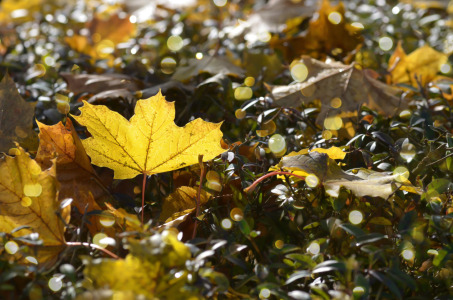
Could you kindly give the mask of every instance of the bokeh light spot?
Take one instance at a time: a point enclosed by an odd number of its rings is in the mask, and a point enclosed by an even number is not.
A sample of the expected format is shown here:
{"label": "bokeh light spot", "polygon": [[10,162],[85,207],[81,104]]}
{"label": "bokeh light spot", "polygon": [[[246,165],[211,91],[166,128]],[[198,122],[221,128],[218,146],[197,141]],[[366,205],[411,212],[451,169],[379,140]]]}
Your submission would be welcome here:
{"label": "bokeh light spot", "polygon": [[320,245],[316,242],[312,242],[309,246],[307,250],[307,251],[313,255],[315,255],[319,254],[320,250]]}
{"label": "bokeh light spot", "polygon": [[33,184],[25,184],[23,188],[23,193],[24,191],[25,196],[32,197],[38,197],[40,196],[42,192],[42,188],[41,184],[37,183]]}
{"label": "bokeh light spot", "polygon": [[295,63],[291,68],[291,75],[294,80],[298,82],[302,82],[305,81],[308,75],[308,69],[304,63]]}
{"label": "bokeh light spot", "polygon": [[412,260],[415,256],[414,252],[412,251],[414,250],[406,249],[404,250],[403,250],[401,254],[404,259],[407,260]]}
{"label": "bokeh light spot", "polygon": [[183,45],[183,41],[181,37],[177,35],[172,35],[174,36],[170,36],[167,41],[167,47],[172,51],[176,52],[182,49]]}
{"label": "bokeh light spot", "polygon": [[328,18],[329,22],[335,25],[337,25],[341,23],[342,19],[342,15],[340,13],[336,12],[331,12],[328,16]]}
{"label": "bokeh light spot", "polygon": [[14,241],[7,241],[4,246],[6,251],[10,254],[13,255],[19,250],[19,248],[18,244]]}
{"label": "bokeh light spot", "polygon": [[233,224],[231,220],[227,218],[226,218],[222,220],[221,223],[222,228],[226,229],[227,230],[231,229]]}
{"label": "bokeh light spot", "polygon": [[251,88],[249,87],[239,87],[235,89],[234,94],[236,100],[241,101],[249,100],[253,96],[253,92]]}
{"label": "bokeh light spot", "polygon": [[361,212],[357,210],[354,210],[349,213],[349,217],[348,217],[350,222],[355,225],[360,224],[363,220],[363,216],[362,212]]}
{"label": "bokeh light spot", "polygon": [[317,176],[313,174],[308,174],[310,175],[306,176],[305,181],[308,186],[313,188],[319,185],[319,180]]}
{"label": "bokeh light spot", "polygon": [[387,51],[391,50],[393,47],[393,40],[389,37],[381,37],[379,40],[379,46],[382,50]]}
{"label": "bokeh light spot", "polygon": [[61,276],[53,276],[53,277],[49,279],[48,284],[49,288],[53,291],[56,292],[60,290],[62,288],[63,284]]}
{"label": "bokeh light spot", "polygon": [[236,207],[237,208],[233,208],[230,212],[230,216],[232,220],[236,221],[240,221],[242,220],[244,215],[242,210],[240,208]]}

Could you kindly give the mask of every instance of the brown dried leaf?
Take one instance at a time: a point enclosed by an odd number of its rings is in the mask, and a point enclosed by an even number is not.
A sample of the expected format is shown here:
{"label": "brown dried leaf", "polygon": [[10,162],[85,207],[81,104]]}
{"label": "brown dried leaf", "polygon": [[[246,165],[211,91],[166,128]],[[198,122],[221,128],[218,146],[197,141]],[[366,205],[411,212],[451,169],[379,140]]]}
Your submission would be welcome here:
{"label": "brown dried leaf", "polygon": [[32,129],[33,124],[34,108],[35,104],[33,103],[26,102],[20,95],[13,80],[7,75],[5,75],[0,83],[0,152],[8,152],[9,149],[15,146],[15,141],[27,149],[36,150],[37,146],[37,135]]}
{"label": "brown dried leaf", "polygon": [[[317,120],[318,124],[322,124],[323,120],[328,116],[336,115],[340,112],[355,112],[363,104],[387,116],[391,116],[399,109],[406,107],[406,103],[400,100],[398,96],[402,90],[390,86],[375,79],[365,70],[360,70],[351,65],[345,65],[338,62],[326,63],[316,60],[307,56],[303,56],[299,62],[305,64],[308,70],[308,78],[303,82],[285,86],[274,86],[270,88],[277,105],[288,107],[295,107],[312,102],[316,99],[320,99],[322,103],[322,108]],[[331,100],[337,97],[341,99],[341,107],[334,109],[331,105]]]}

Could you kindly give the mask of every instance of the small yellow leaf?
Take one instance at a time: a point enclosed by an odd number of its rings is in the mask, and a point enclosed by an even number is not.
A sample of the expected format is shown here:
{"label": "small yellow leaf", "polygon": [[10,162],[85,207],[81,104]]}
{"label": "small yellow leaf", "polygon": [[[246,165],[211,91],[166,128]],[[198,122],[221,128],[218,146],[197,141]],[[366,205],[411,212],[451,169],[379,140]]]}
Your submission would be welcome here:
{"label": "small yellow leaf", "polygon": [[92,136],[82,142],[93,164],[103,167],[108,167],[114,170],[114,179],[121,179],[132,178],[140,174],[149,175],[174,170],[197,163],[199,155],[203,155],[203,161],[210,160],[225,151],[220,145],[222,134],[220,129],[221,123],[216,124],[197,119],[180,128],[173,122],[175,115],[174,103],[167,102],[160,92],[158,94],[145,100],[138,100],[135,109],[135,115],[128,121],[119,114],[101,105],[95,106],[85,102],[80,116],[73,116],[79,123],[87,127]]}
{"label": "small yellow leaf", "polygon": [[395,84],[403,83],[418,87],[417,79],[423,87],[424,86],[433,80],[443,64],[447,62],[448,57],[447,55],[437,51],[427,45],[419,48],[408,55],[404,52],[400,41],[395,51],[389,60],[389,70],[390,74],[389,78],[389,82]]}
{"label": "small yellow leaf", "polygon": [[[195,209],[196,205],[197,189],[192,187],[184,186],[179,188],[174,192],[167,197],[164,201],[161,214],[159,218],[161,222],[165,221],[171,217],[170,221],[176,218],[175,214],[179,216],[178,214],[183,211],[187,213],[189,209]],[[201,191],[200,197],[200,201],[199,205],[203,205],[209,200],[210,194],[203,190]]]}
{"label": "small yellow leaf", "polygon": [[85,265],[84,274],[86,279],[89,280],[91,289],[109,289],[113,295],[112,299],[188,299],[192,296],[197,296],[196,291],[192,291],[184,289],[184,285],[187,281],[187,272],[182,272],[177,276],[169,270],[176,268],[184,268],[185,263],[191,256],[189,248],[184,244],[177,240],[176,236],[170,231],[164,231],[160,234],[156,234],[149,238],[145,238],[140,241],[129,240],[128,248],[130,252],[125,259],[114,260],[112,259],[94,259],[88,256],[83,259]]}

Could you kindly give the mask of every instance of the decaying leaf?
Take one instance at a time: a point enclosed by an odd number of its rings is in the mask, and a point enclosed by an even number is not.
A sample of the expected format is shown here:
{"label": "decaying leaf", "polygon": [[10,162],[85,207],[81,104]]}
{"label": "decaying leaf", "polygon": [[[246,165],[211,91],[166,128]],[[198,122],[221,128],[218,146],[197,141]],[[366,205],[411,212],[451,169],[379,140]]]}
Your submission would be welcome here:
{"label": "decaying leaf", "polygon": [[167,102],[160,92],[149,99],[138,101],[135,108],[135,115],[128,121],[120,115],[101,105],[95,106],[85,102],[80,116],[74,118],[81,124],[87,127],[92,136],[82,142],[93,164],[104,167],[108,167],[114,170],[114,178],[119,179],[132,178],[139,174],[149,175],[173,170],[197,163],[199,155],[203,155],[203,160],[206,161],[211,159],[225,151],[220,145],[222,134],[220,128],[221,124],[216,124],[197,119],[189,123],[184,127],[178,127],[173,122],[175,115],[174,103]]}
{"label": "decaying leaf", "polygon": [[[321,125],[326,117],[332,118],[340,113],[351,112],[355,112],[363,104],[387,116],[392,116],[397,110],[408,106],[405,102],[400,99],[401,90],[387,85],[377,80],[366,70],[359,70],[353,65],[345,65],[338,62],[326,63],[316,60],[305,55],[298,63],[305,65],[308,71],[308,75],[306,81],[285,86],[275,86],[271,87],[272,94],[278,106],[296,107],[302,104],[311,102],[316,99],[320,99],[322,103],[321,113],[318,116],[317,122]],[[340,98],[339,105],[332,105],[332,99]]]}
{"label": "decaying leaf", "polygon": [[448,57],[447,55],[437,51],[427,45],[419,48],[408,55],[407,55],[402,47],[402,43],[400,42],[391,57],[388,64],[389,66],[389,70],[388,83],[398,84],[401,83],[408,84],[418,88],[417,80],[423,86],[432,81],[436,76],[439,71],[441,66],[447,62]]}
{"label": "decaying leaf", "polygon": [[[162,211],[159,220],[163,222],[170,218],[172,220],[178,217],[180,217],[180,213],[184,211],[185,214],[192,212],[195,209],[196,205],[197,189],[192,187],[184,186],[179,188],[167,197],[163,203]],[[210,194],[203,190],[201,191],[200,198],[200,205],[204,204],[209,200]]]}
{"label": "decaying leaf", "polygon": [[84,274],[91,291],[87,293],[87,295],[99,289],[107,289],[113,294],[111,298],[118,299],[136,299],[140,298],[149,299],[170,299],[174,298],[187,299],[197,294],[183,288],[187,278],[187,272],[185,272],[179,277],[175,277],[174,272],[170,272],[171,269],[184,268],[185,263],[191,256],[189,248],[177,239],[176,235],[169,231],[165,231],[160,234],[156,234],[150,238],[139,241],[130,241],[129,248],[130,252],[125,259],[114,260],[105,258],[101,259],[93,259],[89,257],[84,258],[85,269]]}
{"label": "decaying leaf", "polygon": [[34,111],[34,104],[26,102],[20,95],[13,80],[7,75],[5,75],[0,83],[0,152],[8,152],[9,149],[15,146],[14,142],[17,142],[24,147],[28,149],[36,150],[37,144],[37,134],[32,130]]}
{"label": "decaying leaf", "polygon": [[106,20],[99,16],[95,16],[91,22],[87,23],[86,27],[90,33],[89,37],[77,34],[65,38],[66,43],[73,49],[79,52],[90,56],[94,59],[111,59],[111,54],[114,50],[117,44],[127,41],[130,38],[135,35],[135,24],[131,23],[128,17],[121,18],[117,15],[113,15]]}
{"label": "decaying leaf", "polygon": [[[337,165],[333,159],[329,158],[327,154],[316,152],[311,152],[306,155],[290,155],[283,157],[278,165],[278,167],[288,171],[293,171],[298,174],[304,176],[311,174],[315,175],[323,185],[327,194],[333,197],[338,197],[340,189],[342,186],[350,190],[358,197],[367,196],[387,198],[395,191],[397,180],[402,175],[375,171],[364,169],[360,169],[356,175],[350,172],[345,172]],[[412,192],[417,190],[411,186],[409,182],[397,183],[402,188]]]}
{"label": "decaying leaf", "polygon": [[37,162],[29,157],[29,154],[25,152],[22,148],[14,148],[13,152],[15,156],[6,156],[0,160],[0,231],[7,233],[20,226],[27,226],[29,227],[15,232],[13,236],[18,237],[30,234],[34,232],[37,233],[44,244],[38,248],[37,259],[39,263],[50,263],[56,259],[58,255],[65,247],[65,243],[64,234],[65,228],[64,224],[57,214],[59,211],[64,221],[68,222],[70,215],[70,205],[60,210],[60,201],[58,198],[58,183],[55,176],[55,165],[48,169],[43,171]]}
{"label": "decaying leaf", "polygon": [[[363,38],[360,33],[361,29],[353,26],[345,21],[345,10],[342,2],[333,7],[328,0],[324,0],[318,13],[318,18],[310,21],[308,30],[303,35],[279,40],[272,41],[271,46],[282,51],[287,59],[291,61],[305,54],[318,58],[324,58],[328,55],[336,57],[336,56],[345,57],[350,52],[356,49],[363,42]],[[332,17],[331,13],[335,13],[335,18]]]}
{"label": "decaying leaf", "polygon": [[[36,160],[43,168],[47,168],[52,165],[52,160],[56,154],[56,173],[60,186],[59,199],[72,198],[73,203],[82,214],[86,211],[100,210],[102,206],[105,209],[104,201],[110,196],[100,179],[94,170],[70,119],[67,119],[65,127],[61,122],[52,126],[48,126],[38,122],[40,143],[37,155]],[[86,224],[92,233],[100,232],[101,227],[98,220],[99,216],[92,215],[87,219],[92,224]]]}
{"label": "decaying leaf", "polygon": [[234,64],[224,57],[205,56],[200,60],[196,59],[192,59],[188,60],[187,65],[178,67],[172,77],[174,80],[185,81],[201,73],[219,74],[223,74],[237,76],[241,77],[244,75],[244,71],[239,67]]}

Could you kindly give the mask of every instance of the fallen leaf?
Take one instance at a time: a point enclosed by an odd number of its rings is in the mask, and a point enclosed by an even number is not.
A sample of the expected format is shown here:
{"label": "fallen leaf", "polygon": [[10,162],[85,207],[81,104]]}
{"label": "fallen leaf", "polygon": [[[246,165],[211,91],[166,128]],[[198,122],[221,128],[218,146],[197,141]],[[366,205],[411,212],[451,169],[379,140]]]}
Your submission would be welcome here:
{"label": "fallen leaf", "polygon": [[[196,200],[198,192],[196,188],[185,186],[179,188],[168,196],[163,202],[162,211],[159,220],[163,222],[170,218],[172,220],[180,217],[180,213],[184,211],[185,214],[192,212],[196,207]],[[203,190],[201,191],[200,198],[200,206],[204,204],[209,200],[210,194]],[[177,216],[174,215],[177,214]]]}
{"label": "fallen leaf", "polygon": [[408,84],[418,88],[417,79],[423,87],[434,79],[439,71],[441,66],[447,62],[448,57],[447,55],[437,51],[427,45],[422,46],[408,55],[405,52],[400,41],[397,46],[397,47],[389,60],[389,70],[388,83],[397,84]]}
{"label": "fallen leaf", "polygon": [[[111,197],[98,176],[94,170],[70,119],[67,119],[65,127],[61,122],[52,126],[48,126],[38,122],[40,143],[37,155],[36,160],[43,168],[47,168],[52,165],[52,160],[56,154],[56,172],[57,178],[61,186],[59,194],[60,201],[66,198],[72,198],[74,204],[82,215],[87,208],[87,212],[98,210],[105,209],[104,201]],[[92,234],[99,232],[102,228],[99,222],[99,216],[91,215],[87,220],[92,224],[86,224]]]}
{"label": "fallen leaf", "polygon": [[204,56],[201,60],[195,59],[189,59],[186,65],[178,67],[172,77],[172,79],[180,81],[185,81],[201,73],[219,74],[223,74],[241,77],[245,74],[243,70],[239,67],[234,64],[224,57],[208,56]]}
{"label": "fallen leaf", "polygon": [[43,171],[37,162],[29,157],[29,154],[25,152],[23,148],[14,148],[14,152],[15,156],[6,156],[0,159],[0,232],[10,232],[17,227],[26,225],[28,227],[15,232],[13,236],[18,237],[30,234],[34,232],[38,233],[43,245],[39,247],[36,258],[40,264],[50,264],[56,260],[59,254],[65,247],[65,241],[64,236],[65,226],[61,219],[57,216],[57,212],[60,212],[62,218],[68,223],[70,216],[70,205],[60,210],[60,201],[58,198],[58,182],[55,176],[55,165],[48,169]]}
{"label": "fallen leaf", "polygon": [[94,59],[108,59],[112,61],[113,57],[111,54],[114,50],[117,44],[125,42],[135,35],[136,27],[135,29],[135,24],[131,23],[128,16],[121,18],[117,15],[113,15],[106,19],[98,15],[96,15],[86,26],[90,33],[90,37],[76,34],[69,37],[65,37],[65,41],[70,47],[78,52],[83,53],[90,56]]}
{"label": "fallen leaf", "polygon": [[[327,55],[335,57],[345,57],[350,52],[356,49],[363,42],[363,38],[360,33],[361,29],[353,26],[346,22],[345,17],[345,10],[342,2],[333,7],[328,0],[323,0],[321,7],[318,13],[318,18],[310,21],[308,29],[303,35],[276,40],[271,40],[271,47],[281,50],[287,60],[291,61],[305,54],[318,58],[325,58]],[[335,18],[331,17],[335,14]]]}
{"label": "fallen leaf", "polygon": [[[327,154],[316,152],[311,152],[306,155],[296,155],[283,157],[278,165],[278,167],[288,171],[293,171],[297,174],[305,176],[312,174],[316,176],[325,188],[327,194],[333,197],[338,197],[341,186],[347,188],[358,197],[367,196],[387,198],[395,191],[396,183],[400,175],[396,174],[375,171],[364,169],[359,169],[357,173],[345,172],[337,165],[333,159],[329,158]],[[419,193],[418,189],[416,189],[408,182],[397,184],[408,188],[406,190],[413,192]]]}
{"label": "fallen leaf", "polygon": [[176,126],[173,121],[175,116],[174,103],[167,102],[160,92],[149,99],[136,101],[135,115],[128,121],[120,115],[101,105],[95,106],[84,101],[84,105],[81,109],[82,115],[73,117],[82,125],[87,127],[92,136],[82,142],[93,164],[103,167],[108,167],[114,170],[114,179],[121,179],[132,178],[139,174],[150,175],[173,170],[197,163],[200,154],[205,162],[226,151],[219,145],[223,134],[220,130],[221,123],[217,124],[206,122],[200,119],[195,120],[182,127]]}
{"label": "fallen leaf", "polygon": [[75,93],[76,95],[86,93],[92,95],[88,101],[91,103],[98,99],[113,98],[133,98],[133,93],[141,88],[140,83],[132,77],[126,75],[120,74],[81,74],[61,73],[60,75],[64,78],[68,85],[68,89]]}
{"label": "fallen leaf", "polygon": [[[186,245],[179,241],[174,233],[169,231],[165,231],[160,234],[156,234],[149,238],[145,238],[140,241],[134,241],[130,240],[128,247],[130,252],[125,259],[121,259],[115,260],[106,258],[98,259],[94,259],[87,256],[82,259],[85,265],[84,272],[85,279],[90,282],[91,290],[104,289],[110,290],[113,294],[113,298],[118,299],[135,299],[139,297],[143,297],[147,299],[188,299],[192,296],[197,295],[196,291],[191,291],[183,288],[187,280],[188,273],[184,272],[179,278],[174,276],[176,270],[180,268],[184,268],[186,262],[191,256],[189,248]],[[171,272],[169,270],[177,268]]]}
{"label": "fallen leaf", "polygon": [[36,150],[37,146],[37,136],[32,128],[33,124],[34,110],[35,104],[30,103],[25,101],[20,95],[13,80],[7,75],[5,75],[0,83],[0,152],[8,152],[9,149],[15,146],[15,142],[28,149]]}
{"label": "fallen leaf", "polygon": [[[375,79],[365,70],[359,70],[353,64],[349,65],[345,65],[338,62],[325,63],[314,59],[304,55],[298,63],[305,65],[308,71],[307,77],[305,81],[285,86],[271,86],[270,89],[277,105],[289,107],[295,107],[312,102],[316,99],[320,99],[322,103],[322,108],[317,120],[317,124],[322,124],[327,117],[333,118],[341,113],[352,112],[356,112],[362,104],[366,104],[370,108],[375,110],[387,116],[392,116],[397,110],[402,109],[408,105],[397,96],[401,94],[401,90],[383,83]],[[339,106],[331,104],[334,99],[338,102]]]}

